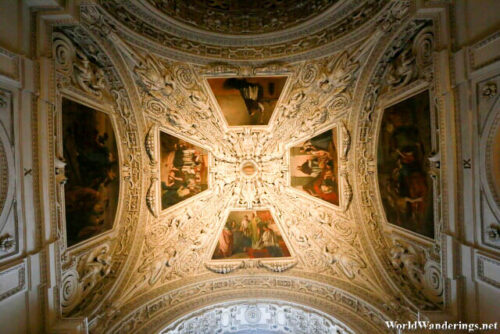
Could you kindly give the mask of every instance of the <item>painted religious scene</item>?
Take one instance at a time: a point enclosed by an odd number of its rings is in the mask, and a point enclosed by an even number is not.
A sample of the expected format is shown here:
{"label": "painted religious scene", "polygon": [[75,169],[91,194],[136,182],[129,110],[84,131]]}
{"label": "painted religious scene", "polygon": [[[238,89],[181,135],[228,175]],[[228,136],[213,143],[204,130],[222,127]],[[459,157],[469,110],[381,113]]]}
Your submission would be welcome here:
{"label": "painted religious scene", "polygon": [[429,92],[425,91],[386,109],[383,115],[378,146],[378,178],[382,202],[389,222],[396,225],[431,238],[434,237],[433,202],[433,191],[432,182],[429,172],[429,166],[428,157],[432,151],[431,140],[431,129],[429,103]]}
{"label": "painted religious scene", "polygon": [[335,205],[339,205],[339,188],[338,165],[338,144],[337,127],[334,128],[314,137],[313,138],[291,148],[290,155],[291,186],[319,199]]}
{"label": "painted religious scene", "polygon": [[119,191],[119,172],[118,157],[116,141],[112,125],[108,115],[67,99],[63,99],[62,106],[63,150],[64,159],[66,163],[65,174],[67,181],[64,187],[67,241],[68,247],[97,235],[112,228],[117,208]]}
{"label": "painted religious scene", "polygon": [[289,257],[290,253],[283,239],[280,231],[269,210],[261,211],[250,210],[248,211],[232,211],[229,215],[225,225],[219,237],[217,245],[211,259],[269,258],[284,257]]}
{"label": "painted religious scene", "polygon": [[274,77],[243,77],[221,78],[211,78],[207,79],[210,87],[216,99],[225,118],[230,126],[257,125],[267,125],[270,119],[285,85],[287,77],[280,76]]}
{"label": "painted religious scene", "polygon": [[161,199],[162,211],[167,208],[193,196],[208,188],[207,176],[208,172],[208,156],[206,151],[190,143],[163,132],[160,132],[160,155],[161,165],[160,169],[161,177]]}

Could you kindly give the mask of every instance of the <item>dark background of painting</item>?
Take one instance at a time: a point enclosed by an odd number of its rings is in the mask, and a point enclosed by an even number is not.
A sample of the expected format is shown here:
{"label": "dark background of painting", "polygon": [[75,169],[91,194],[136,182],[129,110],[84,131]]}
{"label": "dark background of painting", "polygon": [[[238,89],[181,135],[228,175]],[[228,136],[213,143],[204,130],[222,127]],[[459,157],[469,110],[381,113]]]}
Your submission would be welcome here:
{"label": "dark background of painting", "polygon": [[246,77],[237,79],[245,79],[247,82],[261,85],[263,89],[263,104],[265,109],[263,117],[261,119],[259,112],[251,117],[248,113],[245,105],[238,89],[228,89],[223,87],[226,80],[231,78],[209,78],[207,80],[227,121],[229,126],[248,125],[267,125],[276,106],[278,100],[286,83],[287,77],[281,76],[276,77]]}
{"label": "dark background of painting", "polygon": [[[378,178],[382,202],[389,222],[433,239],[434,235],[432,180],[429,175],[429,167],[428,158],[431,152],[431,131],[429,101],[429,91],[425,91],[385,109],[382,121],[378,146]],[[394,179],[409,179],[412,175],[416,175],[417,165],[423,177],[419,180],[408,181],[413,184],[412,188],[426,186],[427,190],[422,202],[423,209],[412,209],[409,203],[404,204],[404,199],[408,194],[400,193],[395,195],[394,186],[390,187],[389,184],[394,184]],[[411,164],[402,163],[403,167],[401,172],[394,172],[402,160],[396,152],[396,148],[405,146],[422,147],[415,155],[416,162]],[[419,212],[417,217],[412,217],[412,212]]]}
{"label": "dark background of painting", "polygon": [[119,189],[119,180],[118,155],[113,127],[108,116],[104,113],[64,98],[62,102],[63,153],[66,164],[65,173],[67,180],[65,187],[65,203],[67,242],[68,247],[112,228],[117,208]]}

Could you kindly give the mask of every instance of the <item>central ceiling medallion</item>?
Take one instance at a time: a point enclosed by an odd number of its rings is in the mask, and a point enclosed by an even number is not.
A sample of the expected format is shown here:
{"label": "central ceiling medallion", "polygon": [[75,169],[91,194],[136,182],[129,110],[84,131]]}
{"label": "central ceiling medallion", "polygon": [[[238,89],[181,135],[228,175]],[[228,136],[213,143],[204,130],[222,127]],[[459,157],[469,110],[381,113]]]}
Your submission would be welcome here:
{"label": "central ceiling medallion", "polygon": [[244,161],[241,165],[241,171],[244,177],[252,177],[256,175],[258,168],[255,162],[251,160],[246,160],[248,161]]}

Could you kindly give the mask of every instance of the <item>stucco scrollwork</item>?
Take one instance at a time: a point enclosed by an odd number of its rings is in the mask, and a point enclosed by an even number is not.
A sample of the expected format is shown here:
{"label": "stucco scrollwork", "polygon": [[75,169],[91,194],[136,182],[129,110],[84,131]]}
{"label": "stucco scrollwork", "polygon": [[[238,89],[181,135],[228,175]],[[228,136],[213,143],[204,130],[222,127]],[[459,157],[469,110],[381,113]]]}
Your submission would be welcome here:
{"label": "stucco scrollwork", "polygon": [[426,255],[424,250],[419,249],[407,242],[395,238],[390,249],[391,259],[391,263],[394,268],[403,279],[409,281],[411,286],[417,288],[416,294],[423,294],[422,301],[429,300],[432,302],[427,305],[418,305],[422,308],[431,308],[435,305],[432,303],[440,303],[443,296],[443,285],[439,263],[431,259]]}
{"label": "stucco scrollwork", "polygon": [[111,253],[109,244],[103,244],[93,250],[74,259],[70,267],[65,272],[62,279],[61,300],[62,311],[65,313],[70,313],[79,305],[82,300],[87,299],[85,303],[89,304],[94,300],[99,297],[99,294],[90,295],[96,285],[100,283],[111,271]]}
{"label": "stucco scrollwork", "polygon": [[89,60],[88,56],[81,50],[73,46],[68,37],[60,33],[55,32],[53,38],[53,48],[56,62],[60,71],[70,78],[72,83],[76,85],[87,93],[94,95],[98,98],[102,98],[102,91],[105,87],[105,80],[104,71]]}

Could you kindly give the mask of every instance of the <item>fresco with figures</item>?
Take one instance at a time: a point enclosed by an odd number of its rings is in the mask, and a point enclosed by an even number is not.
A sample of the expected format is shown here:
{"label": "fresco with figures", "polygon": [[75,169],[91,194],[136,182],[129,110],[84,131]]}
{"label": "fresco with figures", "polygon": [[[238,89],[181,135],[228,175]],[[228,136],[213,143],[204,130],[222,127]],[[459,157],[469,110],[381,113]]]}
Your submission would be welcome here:
{"label": "fresco with figures", "polygon": [[208,188],[207,176],[208,170],[208,155],[206,151],[192,144],[164,132],[160,132],[160,155],[161,165],[160,169],[161,177],[161,205],[163,210],[193,196]]}
{"label": "fresco with figures", "polygon": [[210,87],[225,118],[230,126],[257,125],[267,125],[270,119],[285,85],[287,77],[280,76],[274,77],[242,77],[220,78],[208,78],[207,80]]}
{"label": "fresco with figures", "polygon": [[416,95],[385,109],[383,115],[378,144],[378,154],[377,158],[380,193],[388,222],[431,238],[434,237],[433,202],[433,185],[429,170],[430,165],[428,158],[431,154],[432,149],[431,142],[431,127],[429,97],[428,90]]}
{"label": "fresco with figures", "polygon": [[289,257],[290,253],[287,247],[279,229],[269,210],[261,211],[250,210],[248,211],[234,211],[230,212],[224,227],[218,239],[217,245],[213,254],[212,259],[228,259],[251,258],[266,258]]}
{"label": "fresco with figures", "polygon": [[111,122],[107,114],[67,99],[63,99],[62,106],[63,152],[67,180],[64,187],[67,241],[68,247],[97,235],[112,228],[117,208],[119,189],[119,170],[116,140]]}
{"label": "fresco with figures", "polygon": [[319,199],[335,205],[339,205],[339,189],[338,160],[338,130],[336,126],[334,128],[318,135],[302,143],[291,148],[290,155],[291,186]]}

